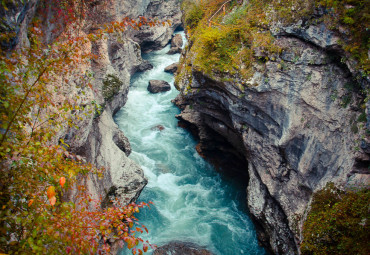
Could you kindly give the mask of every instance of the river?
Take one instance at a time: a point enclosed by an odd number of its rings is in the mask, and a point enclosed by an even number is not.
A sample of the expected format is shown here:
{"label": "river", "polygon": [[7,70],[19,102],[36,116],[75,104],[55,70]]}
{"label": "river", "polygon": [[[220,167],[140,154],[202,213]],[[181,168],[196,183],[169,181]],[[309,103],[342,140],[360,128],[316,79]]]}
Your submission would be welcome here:
{"label": "river", "polygon": [[[152,70],[136,74],[132,77],[130,90],[127,103],[114,117],[116,122],[130,140],[132,151],[130,157],[142,167],[149,182],[141,194],[139,201],[151,201],[155,204],[149,209],[143,209],[138,216],[140,222],[148,228],[149,234],[140,235],[143,239],[159,246],[174,240],[191,242],[203,246],[217,255],[258,254],[265,254],[265,250],[258,245],[255,229],[246,209],[246,183],[224,176],[216,172],[213,167],[197,154],[195,148],[196,142],[189,132],[177,126],[175,115],[180,113],[179,109],[170,102],[180,93],[173,86],[174,76],[163,71],[165,67],[179,60],[180,54],[168,55],[169,45],[163,49],[142,56],[155,66]],[[152,94],[147,91],[148,81],[153,79],[164,80],[171,84],[171,91],[156,94]],[[165,128],[161,131],[155,128],[159,124]],[[119,254],[132,254],[127,251],[123,251]]]}

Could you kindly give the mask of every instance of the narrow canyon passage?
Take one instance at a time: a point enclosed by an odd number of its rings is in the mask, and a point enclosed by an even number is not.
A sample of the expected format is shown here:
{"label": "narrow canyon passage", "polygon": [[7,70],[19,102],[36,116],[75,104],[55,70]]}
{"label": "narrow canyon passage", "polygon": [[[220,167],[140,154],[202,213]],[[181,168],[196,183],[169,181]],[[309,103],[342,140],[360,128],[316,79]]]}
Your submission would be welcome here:
{"label": "narrow canyon passage", "polygon": [[[167,55],[168,47],[142,56],[153,64],[153,69],[133,76],[127,103],[115,116],[115,121],[130,140],[133,152],[129,156],[142,167],[149,182],[141,194],[139,201],[151,201],[155,204],[149,209],[144,209],[138,216],[140,223],[144,224],[149,230],[149,234],[141,235],[143,239],[159,246],[175,240],[194,243],[205,247],[215,254],[223,255],[246,254],[265,254],[264,250],[258,244],[254,227],[251,220],[248,216],[245,203],[246,182],[221,176],[213,168],[198,155],[195,149],[196,142],[189,132],[177,126],[175,115],[180,112],[171,102],[178,93],[173,84],[174,79],[173,75],[163,71],[165,67],[179,60],[180,54]],[[171,84],[171,91],[151,95],[147,90],[148,81],[153,79],[164,80]],[[131,254],[131,251],[122,251],[121,254]]]}

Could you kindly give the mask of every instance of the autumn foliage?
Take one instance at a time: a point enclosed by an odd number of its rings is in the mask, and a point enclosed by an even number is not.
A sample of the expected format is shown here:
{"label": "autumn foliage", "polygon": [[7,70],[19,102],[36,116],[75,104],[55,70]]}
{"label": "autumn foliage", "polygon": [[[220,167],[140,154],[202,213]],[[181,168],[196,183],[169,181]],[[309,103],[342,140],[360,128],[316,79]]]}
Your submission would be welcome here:
{"label": "autumn foliage", "polygon": [[[124,33],[128,28],[137,29],[143,26],[155,26],[158,22],[146,20],[143,16],[137,20],[125,19],[107,24],[102,24],[89,34],[82,28],[83,21],[97,2],[90,0],[57,0],[39,2],[36,15],[29,26],[28,35],[29,44],[21,44],[14,49],[4,48],[0,50],[0,163],[1,167],[0,192],[0,253],[13,254],[35,253],[40,254],[84,254],[109,253],[111,242],[116,242],[131,249],[134,254],[143,254],[151,245],[135,235],[139,232],[147,231],[146,227],[139,224],[135,215],[141,208],[150,206],[146,203],[123,205],[116,200],[110,208],[102,208],[100,200],[93,199],[86,188],[77,181],[84,176],[92,175],[104,176],[104,169],[99,169],[89,163],[82,157],[69,152],[69,146],[59,136],[69,128],[77,129],[82,114],[86,118],[94,118],[94,104],[81,107],[67,94],[73,86],[78,87],[82,94],[94,92],[87,66],[95,57],[90,51],[91,44],[112,34]],[[12,30],[5,30],[0,37],[1,42],[11,41],[16,35]],[[47,39],[43,31],[47,22],[54,24],[51,38]],[[73,201],[63,199],[72,188],[76,194]],[[144,243],[142,250],[135,247],[140,243]],[[3,1],[3,8],[7,9],[6,4],[13,1]],[[108,1],[100,1],[102,5],[109,4]]]}

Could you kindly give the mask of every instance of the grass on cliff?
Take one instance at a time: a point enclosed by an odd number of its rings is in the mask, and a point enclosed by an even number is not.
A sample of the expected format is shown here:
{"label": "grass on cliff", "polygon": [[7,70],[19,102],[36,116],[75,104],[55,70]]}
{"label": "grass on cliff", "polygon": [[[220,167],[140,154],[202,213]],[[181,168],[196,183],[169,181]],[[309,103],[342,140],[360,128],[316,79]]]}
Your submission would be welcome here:
{"label": "grass on cliff", "polygon": [[[358,62],[358,67],[364,70],[364,75],[367,75],[370,69],[367,53],[369,49],[369,33],[368,29],[370,16],[367,1],[361,0],[346,0],[342,1],[328,0],[317,0],[289,1],[267,0],[261,1],[251,0],[244,4],[236,0],[229,2],[226,6],[225,13],[222,9],[218,14],[213,16],[225,1],[221,0],[207,0],[197,1],[185,0],[182,5],[185,23],[190,41],[190,45],[194,45],[193,66],[212,76],[213,69],[225,74],[241,73],[244,78],[248,78],[252,75],[251,67],[253,62],[261,59],[265,61],[282,51],[274,42],[274,38],[269,29],[271,23],[278,20],[285,24],[292,24],[301,19],[307,20],[307,24],[316,24],[323,23],[330,29],[343,35],[342,47],[347,52]],[[308,18],[319,9],[324,14],[318,18]]]}
{"label": "grass on cliff", "polygon": [[335,187],[333,183],[329,183],[326,187],[314,195],[312,205],[306,221],[303,228],[303,233],[304,239],[301,245],[301,251],[303,255],[316,254],[341,254],[345,255],[350,254],[370,254],[370,246],[367,244],[370,239],[370,231],[369,222],[370,213],[369,209],[370,201],[370,190],[366,188],[355,190],[342,191]]}

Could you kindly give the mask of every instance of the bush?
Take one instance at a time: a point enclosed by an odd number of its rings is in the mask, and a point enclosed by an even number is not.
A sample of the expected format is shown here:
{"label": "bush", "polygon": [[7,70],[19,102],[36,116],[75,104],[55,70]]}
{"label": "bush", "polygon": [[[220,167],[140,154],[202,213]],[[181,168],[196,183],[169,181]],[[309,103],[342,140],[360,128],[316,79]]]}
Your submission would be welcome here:
{"label": "bush", "polygon": [[204,15],[203,9],[198,5],[194,3],[183,4],[183,8],[186,9],[185,14],[185,26],[191,29],[195,28],[203,17]]}
{"label": "bush", "polygon": [[329,183],[324,189],[314,194],[313,200],[309,214],[303,228],[303,233],[304,239],[301,246],[301,254],[370,254],[370,248],[367,241],[370,240],[370,230],[368,222],[369,216],[369,210],[370,194],[369,189],[365,188],[357,190],[352,190],[342,191],[335,187],[333,183]]}
{"label": "bush", "polygon": [[108,101],[112,99],[114,95],[116,95],[119,91],[123,83],[117,76],[110,74],[108,74],[106,78],[103,81],[103,85],[102,92],[105,100]]}

